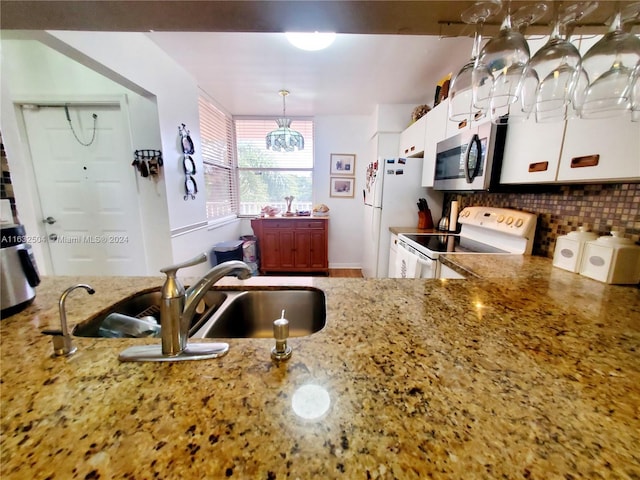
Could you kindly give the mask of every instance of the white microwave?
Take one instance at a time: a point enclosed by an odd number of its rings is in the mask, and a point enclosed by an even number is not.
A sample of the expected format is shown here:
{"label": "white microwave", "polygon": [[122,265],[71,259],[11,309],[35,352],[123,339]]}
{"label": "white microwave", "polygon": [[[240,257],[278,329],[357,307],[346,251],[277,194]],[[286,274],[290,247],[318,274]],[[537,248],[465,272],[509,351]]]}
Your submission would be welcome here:
{"label": "white microwave", "polygon": [[467,128],[456,135],[438,143],[436,153],[434,184],[434,189],[449,191],[477,191],[490,190],[498,184],[499,180],[507,128],[507,125],[495,125],[488,122],[472,128]]}

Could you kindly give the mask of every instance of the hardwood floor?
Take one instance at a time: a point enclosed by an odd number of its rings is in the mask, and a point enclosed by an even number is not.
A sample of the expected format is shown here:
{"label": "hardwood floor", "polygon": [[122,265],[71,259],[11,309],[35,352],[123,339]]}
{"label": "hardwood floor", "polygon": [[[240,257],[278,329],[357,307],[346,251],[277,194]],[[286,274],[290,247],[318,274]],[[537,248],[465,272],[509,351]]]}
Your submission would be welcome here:
{"label": "hardwood floor", "polygon": [[362,278],[362,274],[360,269],[329,269],[329,277],[355,278]]}

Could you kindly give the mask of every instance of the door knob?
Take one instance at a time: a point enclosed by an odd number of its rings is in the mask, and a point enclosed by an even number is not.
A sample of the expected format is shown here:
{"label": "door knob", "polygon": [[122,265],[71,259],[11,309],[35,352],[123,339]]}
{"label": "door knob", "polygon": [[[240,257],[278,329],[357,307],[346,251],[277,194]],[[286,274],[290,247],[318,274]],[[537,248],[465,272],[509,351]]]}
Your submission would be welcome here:
{"label": "door knob", "polygon": [[58,238],[57,234],[53,233],[48,236],[48,237],[52,242],[56,242]]}
{"label": "door knob", "polygon": [[56,223],[56,219],[50,216],[45,219],[42,220],[43,223],[47,223],[47,224],[51,225],[55,223]]}

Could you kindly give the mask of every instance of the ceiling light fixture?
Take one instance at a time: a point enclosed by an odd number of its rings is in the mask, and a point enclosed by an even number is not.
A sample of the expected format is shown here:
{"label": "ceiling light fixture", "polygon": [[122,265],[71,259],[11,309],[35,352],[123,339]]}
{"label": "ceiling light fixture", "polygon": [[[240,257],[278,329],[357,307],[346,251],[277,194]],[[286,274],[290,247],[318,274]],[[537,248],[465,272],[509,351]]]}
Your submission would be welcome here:
{"label": "ceiling light fixture", "polygon": [[278,152],[291,152],[295,150],[304,150],[304,138],[299,132],[290,129],[291,119],[286,118],[286,109],[285,98],[290,92],[286,90],[280,90],[279,93],[283,98],[283,117],[275,120],[279,128],[271,132],[266,135],[266,149]]}
{"label": "ceiling light fixture", "polygon": [[308,51],[315,51],[322,50],[330,46],[334,41],[336,36],[335,32],[314,32],[285,32],[286,37],[290,43],[300,49]]}

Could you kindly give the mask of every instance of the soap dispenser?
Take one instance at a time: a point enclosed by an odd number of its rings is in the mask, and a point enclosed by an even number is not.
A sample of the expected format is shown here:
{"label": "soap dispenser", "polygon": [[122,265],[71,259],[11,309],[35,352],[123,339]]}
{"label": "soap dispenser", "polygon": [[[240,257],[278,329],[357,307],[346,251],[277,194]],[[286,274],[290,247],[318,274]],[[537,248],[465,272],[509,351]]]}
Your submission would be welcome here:
{"label": "soap dispenser", "polygon": [[289,336],[289,321],[284,316],[286,310],[282,310],[281,317],[273,322],[273,330],[276,343],[275,347],[271,351],[271,358],[276,362],[288,360],[292,354],[292,348],[286,344]]}

